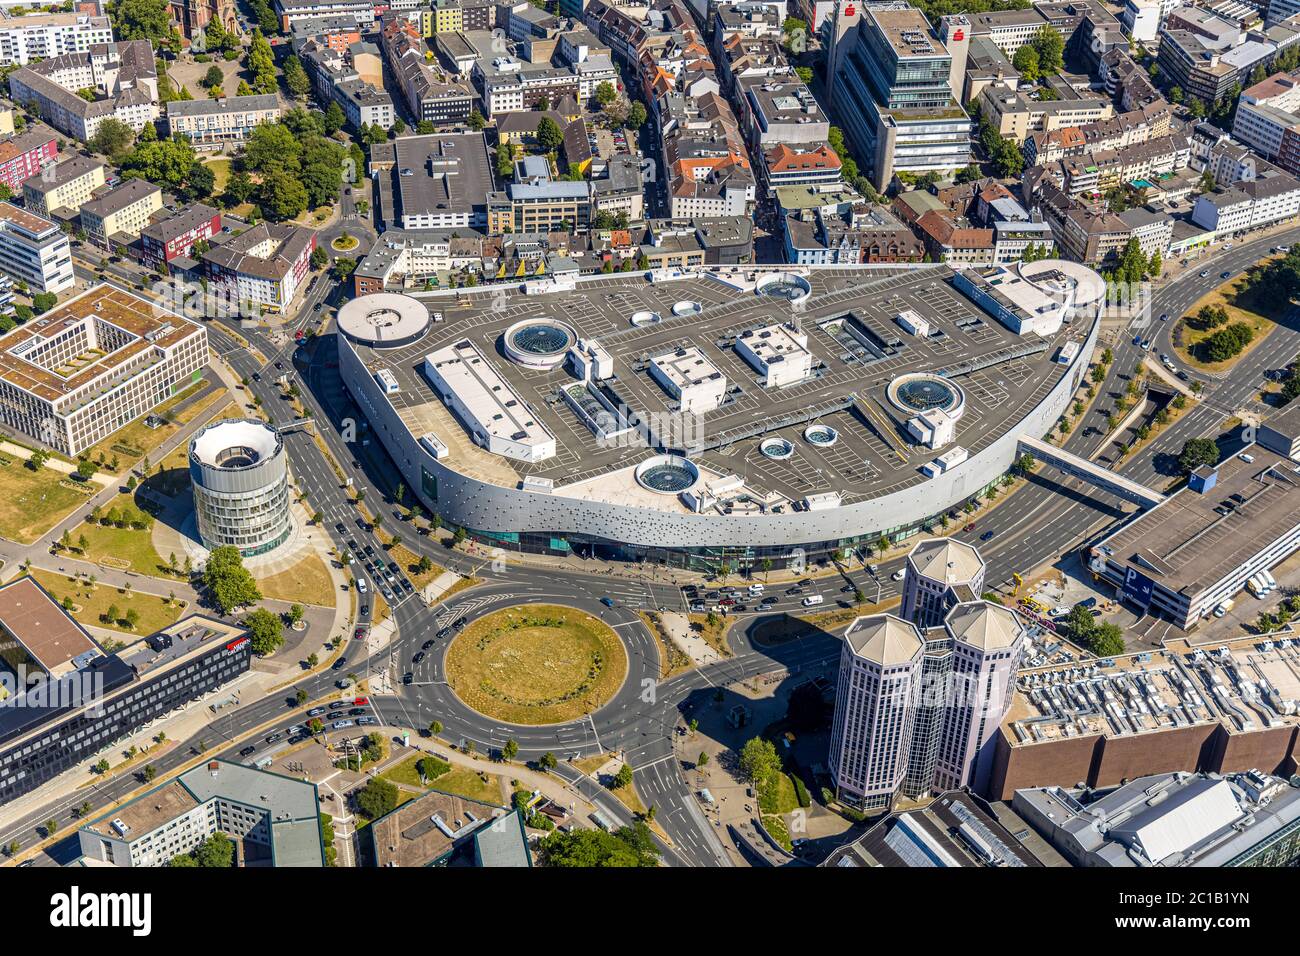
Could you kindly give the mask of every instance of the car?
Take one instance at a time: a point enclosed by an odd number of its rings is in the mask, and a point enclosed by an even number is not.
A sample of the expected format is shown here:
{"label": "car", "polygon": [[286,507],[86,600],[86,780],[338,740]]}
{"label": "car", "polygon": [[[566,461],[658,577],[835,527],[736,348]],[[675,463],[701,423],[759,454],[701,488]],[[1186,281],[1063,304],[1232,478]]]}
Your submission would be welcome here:
{"label": "car", "polygon": [[1227,279],[1231,277],[1232,273],[1229,271],[1224,271],[1220,276],[1221,279]]}
{"label": "car", "polygon": [[[338,522],[334,527],[341,535],[346,533],[346,529],[344,523]],[[355,550],[356,548],[356,542],[351,540],[347,543]]]}
{"label": "car", "polygon": [[707,607],[702,603],[697,602],[690,605],[690,609],[691,613],[705,613]]}
{"label": "car", "polygon": [[900,569],[900,570],[891,575],[891,580],[897,582],[902,581],[904,578],[906,573],[905,569]]}
{"label": "car", "polygon": [[256,747],[251,745],[245,747],[238,752],[241,757],[246,757],[250,756],[256,752]]}
{"label": "car", "polygon": [[1159,321],[1163,322],[1167,321],[1169,317],[1168,313],[1162,313],[1159,317]]}
{"label": "car", "polygon": [[402,579],[400,584],[404,592],[408,594],[413,593],[414,587],[408,579]]}
{"label": "car", "polygon": [[348,710],[348,715],[354,717],[363,715],[367,712],[363,708],[355,707]]}
{"label": "car", "polygon": [[1133,342],[1134,346],[1135,345],[1141,346],[1142,342],[1142,337],[1140,333],[1134,337]]}
{"label": "car", "polygon": [[[359,554],[364,552],[362,548],[355,539],[350,538],[347,543],[350,550],[355,553]],[[343,531],[343,525],[339,526],[340,531]]]}
{"label": "car", "polygon": [[280,733],[272,733],[265,738],[265,742],[268,744],[272,744],[277,742],[284,736]]}
{"label": "car", "polygon": [[390,561],[388,565],[388,569],[395,575],[400,574],[400,567],[396,562]]}
{"label": "car", "polygon": [[332,729],[337,730],[346,729],[355,726],[355,722],[351,720],[338,720],[332,725]]}
{"label": "car", "polygon": [[261,381],[261,377],[259,372],[254,372],[252,377],[254,381]]}
{"label": "car", "polygon": [[364,604],[361,607],[360,612],[363,616],[370,615],[370,607],[368,604]]}
{"label": "car", "polygon": [[1187,381],[1190,377],[1186,370],[1180,369],[1177,372],[1177,376],[1180,380]]}
{"label": "car", "polygon": [[369,544],[367,544],[364,549],[364,553],[365,553],[367,557],[374,558],[376,554],[375,550],[373,546]]}
{"label": "car", "polygon": [[357,627],[354,631],[354,639],[359,640],[365,638],[367,632],[367,628],[363,627]]}
{"label": "car", "polygon": [[803,594],[803,589],[797,585],[791,587],[786,590],[786,594],[790,596],[795,596]]}
{"label": "car", "polygon": [[372,716],[362,716],[357,718],[356,723],[361,726],[377,725],[378,722],[376,718]]}
{"label": "car", "polygon": [[340,657],[332,666],[332,670],[337,671],[343,669],[347,663],[347,657]]}
{"label": "car", "polygon": [[426,651],[430,649],[434,644],[434,640],[428,640],[422,644],[422,649]]}
{"label": "car", "polygon": [[983,533],[980,537],[980,541],[986,541],[990,540],[994,537],[996,532],[992,530]]}
{"label": "car", "polygon": [[1208,270],[1204,270],[1199,273],[1199,278],[1206,278],[1210,275]]}
{"label": "car", "polygon": [[307,717],[316,717],[321,716],[327,713],[327,708],[321,707],[316,707],[307,712]]}
{"label": "car", "polygon": [[416,665],[420,664],[425,658],[425,652],[421,651],[416,653],[412,659],[412,663]]}
{"label": "car", "polygon": [[331,720],[335,720],[344,717],[344,711],[340,709],[331,711],[326,715],[326,719]]}
{"label": "car", "polygon": [[727,597],[720,600],[719,603],[722,606],[726,607],[735,605],[736,603],[735,598]]}
{"label": "car", "polygon": [[284,367],[282,361],[276,360],[273,366],[278,370],[283,370]]}
{"label": "car", "polygon": [[408,685],[412,684],[414,680],[414,676],[412,672],[406,672],[403,677],[403,684]]}
{"label": "car", "polygon": [[1142,342],[1141,347],[1144,352],[1150,352],[1152,345],[1152,341],[1149,339],[1147,339]]}
{"label": "car", "polygon": [[467,620],[463,615],[455,620],[452,624],[452,628],[458,629],[463,628],[467,622]]}
{"label": "car", "polygon": [[969,533],[974,531],[976,526],[973,522],[967,524],[963,527],[963,531]]}
{"label": "car", "polygon": [[324,303],[318,302],[313,306],[313,311],[319,312],[323,309]]}
{"label": "car", "polygon": [[[359,516],[354,520],[358,528],[364,531],[367,529],[367,525],[364,519]],[[369,554],[369,550],[367,547],[367,551]]]}
{"label": "car", "polygon": [[436,639],[443,639],[449,636],[451,632],[451,628],[449,627],[444,627],[439,630],[436,635]]}
{"label": "car", "polygon": [[730,609],[735,613],[743,613],[748,610],[747,606],[743,604],[736,604]]}
{"label": "car", "polygon": [[600,603],[607,607],[611,608],[615,606],[614,602],[609,596],[605,596],[600,599]]}

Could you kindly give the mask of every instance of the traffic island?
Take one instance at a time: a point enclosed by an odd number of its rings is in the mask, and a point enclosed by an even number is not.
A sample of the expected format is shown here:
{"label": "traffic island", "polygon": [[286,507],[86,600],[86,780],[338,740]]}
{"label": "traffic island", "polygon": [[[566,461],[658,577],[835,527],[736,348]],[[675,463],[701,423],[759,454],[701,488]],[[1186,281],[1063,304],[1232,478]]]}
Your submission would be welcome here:
{"label": "traffic island", "polygon": [[508,723],[531,725],[566,723],[598,710],[614,696],[628,674],[627,653],[614,631],[600,620],[575,608],[552,605],[530,605],[525,609],[504,609],[475,620],[450,644],[445,665],[448,683],[460,699],[477,712]]}

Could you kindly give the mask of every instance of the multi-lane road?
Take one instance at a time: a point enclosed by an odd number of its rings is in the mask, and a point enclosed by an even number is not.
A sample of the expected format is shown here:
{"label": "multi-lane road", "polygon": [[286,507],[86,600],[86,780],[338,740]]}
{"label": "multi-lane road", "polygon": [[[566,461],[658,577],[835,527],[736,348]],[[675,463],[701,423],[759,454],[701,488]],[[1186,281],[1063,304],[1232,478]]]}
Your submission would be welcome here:
{"label": "multi-lane road", "polygon": [[[834,668],[839,649],[833,637],[821,636],[772,648],[759,648],[749,639],[755,616],[747,615],[732,628],[732,657],[661,682],[657,648],[634,612],[642,608],[682,606],[678,586],[650,572],[635,576],[513,563],[498,572],[481,556],[449,550],[430,537],[407,531],[402,538],[410,549],[460,573],[478,575],[484,583],[430,608],[414,595],[392,601],[396,637],[375,660],[362,660],[350,649],[348,671],[389,670],[395,692],[371,698],[383,724],[423,730],[436,718],[448,740],[470,742],[486,753],[514,738],[525,760],[552,751],[561,761],[557,773],[615,820],[631,819],[623,806],[565,762],[571,757],[621,749],[635,768],[638,789],[669,839],[664,858],[675,865],[720,865],[729,861],[689,788],[676,752],[678,729],[699,707],[714,706],[730,682],[782,667],[807,671]],[[472,711],[458,699],[445,682],[444,655],[453,634],[437,635],[460,618],[468,621],[502,607],[531,602],[563,602],[603,618],[617,631],[628,649],[629,676],[610,702],[583,720],[552,727],[508,726]],[[265,364],[215,322],[209,326],[212,345],[242,379],[274,423],[282,426],[297,417],[274,380],[287,373],[299,382],[303,401],[333,457],[372,508],[389,508],[384,521],[390,528],[405,518],[391,502],[394,469],[381,446],[360,427],[352,444],[341,438],[345,420],[362,421],[340,384],[332,336],[319,337],[300,350],[287,335],[273,340],[256,328],[238,330],[266,360]],[[1037,477],[959,537],[977,544],[988,563],[990,584],[1067,554],[1125,515],[1118,502],[1071,479],[1057,484],[1050,475]],[[1231,412],[1252,402],[1268,371],[1285,365],[1300,349],[1300,333],[1281,326],[1224,377],[1199,376],[1206,387],[1201,401],[1147,448],[1118,466],[1128,476],[1151,483],[1167,480],[1170,460],[1188,437],[1218,436]],[[307,431],[286,434],[287,447],[296,480],[340,551],[353,541],[382,555],[381,544]],[[205,748],[234,757],[244,743],[232,743],[256,727],[277,728],[302,722],[302,709],[290,706],[299,687],[314,701],[329,696],[338,673],[327,671],[305,677],[276,696],[239,706],[154,764],[164,772]],[[1236,272],[1259,259],[1271,244],[1300,240],[1298,231],[1240,245],[1202,264],[1209,276],[1188,271],[1156,292],[1150,313],[1172,317],[1147,329],[1154,353],[1168,350],[1172,320],[1218,282],[1221,271]],[[1105,414],[1145,356],[1128,334],[1117,336],[1114,362],[1096,403],[1065,444],[1074,453],[1092,458],[1105,448]],[[53,805],[38,807],[0,835],[0,841],[32,842],[44,821],[88,800],[96,809],[117,800],[139,785],[132,776],[99,783]],[[898,559],[880,566],[878,580],[856,562],[838,575],[816,578],[807,593],[823,593],[829,605],[850,600],[842,589],[851,585],[872,600],[894,596]],[[289,332],[315,322],[328,299],[339,297],[335,285],[323,276],[310,291]],[[56,862],[75,853],[75,841],[64,840],[43,861]],[[798,598],[784,597],[778,611],[790,610]],[[431,640],[421,665],[410,661]]]}

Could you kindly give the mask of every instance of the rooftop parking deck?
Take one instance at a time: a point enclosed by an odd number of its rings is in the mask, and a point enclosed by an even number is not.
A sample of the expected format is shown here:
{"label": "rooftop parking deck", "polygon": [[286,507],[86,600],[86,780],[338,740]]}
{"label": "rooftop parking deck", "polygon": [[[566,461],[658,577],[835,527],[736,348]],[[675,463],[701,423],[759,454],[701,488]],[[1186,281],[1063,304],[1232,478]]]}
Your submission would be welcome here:
{"label": "rooftop parking deck", "polygon": [[[952,286],[946,266],[928,269],[816,270],[809,274],[810,296],[796,305],[787,297],[755,293],[752,282],[730,284],[711,274],[651,283],[643,274],[580,282],[575,290],[531,296],[495,288],[425,298],[429,310],[442,315],[420,339],[394,349],[353,345],[370,372],[388,368],[399,386],[386,396],[417,438],[432,431],[452,448],[448,464],[461,472],[508,486],[527,476],[552,480],[557,491],[635,466],[656,453],[643,444],[598,439],[559,391],[576,381],[568,367],[542,368],[513,361],[504,352],[505,331],[521,321],[543,319],[570,327],[583,340],[595,339],[613,355],[614,377],[603,383],[603,398],[648,420],[667,448],[687,454],[705,473],[739,474],[753,493],[796,501],[820,492],[838,492],[847,503],[925,480],[919,469],[942,450],[915,446],[904,425],[916,411],[899,408],[888,391],[898,376],[921,372],[953,382],[965,403],[953,442],[975,456],[1039,403],[1070,369],[1052,360],[1064,340],[1088,334],[1082,319],[1050,338],[1016,336]],[[556,455],[536,463],[508,462],[473,445],[423,374],[424,357],[465,339],[478,347],[556,441]],[[676,421],[677,403],[650,374],[651,357],[695,347],[727,378],[723,406],[698,418]],[[762,377],[734,348],[744,331],[798,321],[814,359],[812,377],[781,388],[765,388]],[[909,309],[927,321],[930,336],[910,335],[894,318]],[[788,440],[793,454],[779,460],[760,451],[760,441],[775,436]],[[836,429],[834,443],[813,444],[803,434],[813,422]],[[665,495],[664,507],[681,507]]]}

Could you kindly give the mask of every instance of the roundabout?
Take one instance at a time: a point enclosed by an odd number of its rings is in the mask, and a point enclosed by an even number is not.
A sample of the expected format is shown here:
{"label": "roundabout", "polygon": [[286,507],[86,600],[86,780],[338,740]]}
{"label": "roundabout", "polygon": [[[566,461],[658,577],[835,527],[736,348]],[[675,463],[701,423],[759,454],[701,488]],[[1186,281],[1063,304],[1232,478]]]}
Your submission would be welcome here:
{"label": "roundabout", "polygon": [[557,605],[539,604],[495,611],[475,620],[454,639],[445,656],[446,682],[461,702],[478,713],[505,722],[522,725],[564,724],[597,710],[614,697],[628,675],[628,654],[613,629],[599,619],[575,608]]}

